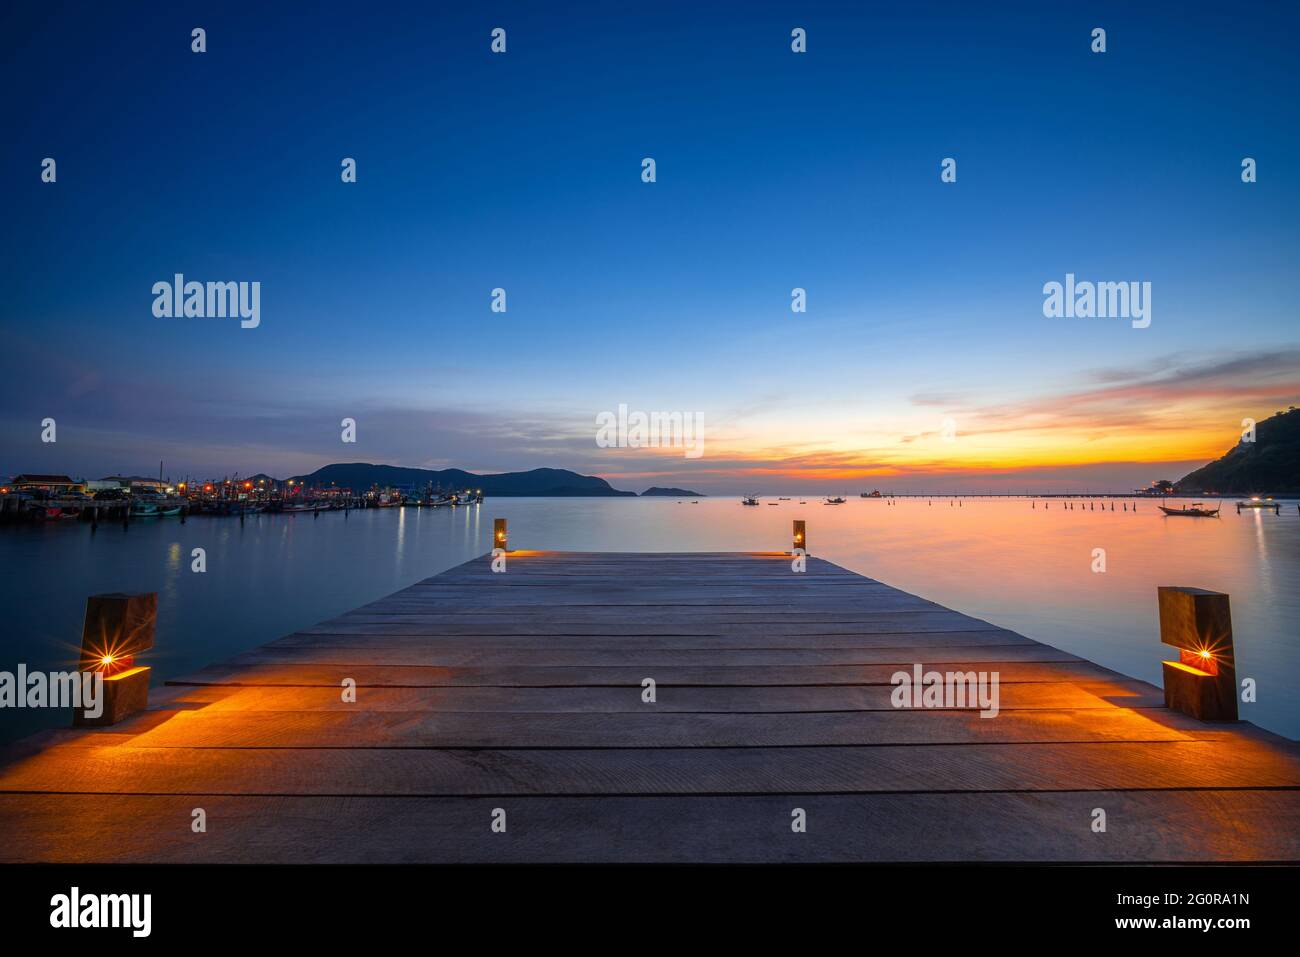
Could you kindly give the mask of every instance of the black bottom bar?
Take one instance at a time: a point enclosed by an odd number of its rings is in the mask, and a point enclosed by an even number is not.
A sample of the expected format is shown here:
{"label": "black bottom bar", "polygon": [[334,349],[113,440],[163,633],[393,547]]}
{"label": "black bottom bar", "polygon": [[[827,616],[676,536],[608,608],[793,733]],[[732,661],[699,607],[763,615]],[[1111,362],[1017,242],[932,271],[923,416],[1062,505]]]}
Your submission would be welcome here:
{"label": "black bottom bar", "polygon": [[119,928],[51,927],[51,916],[71,924],[72,887],[78,888],[79,922],[101,908],[101,895],[149,895],[148,940],[204,947],[230,942],[335,943],[348,940],[420,939],[459,949],[519,942],[622,940],[684,947],[699,923],[733,941],[752,938],[772,945],[769,934],[795,934],[808,945],[829,933],[850,934],[859,942],[887,940],[987,942],[1032,932],[1045,942],[1094,937],[1172,939],[1194,934],[1217,940],[1246,940],[1254,931],[1277,932],[1294,924],[1295,866],[1099,867],[1058,866],[730,867],[128,866],[33,865],[0,867],[0,926],[7,941],[33,936],[140,944],[132,928],[144,929],[143,910],[127,910],[122,899],[104,909],[110,920],[116,905]]}

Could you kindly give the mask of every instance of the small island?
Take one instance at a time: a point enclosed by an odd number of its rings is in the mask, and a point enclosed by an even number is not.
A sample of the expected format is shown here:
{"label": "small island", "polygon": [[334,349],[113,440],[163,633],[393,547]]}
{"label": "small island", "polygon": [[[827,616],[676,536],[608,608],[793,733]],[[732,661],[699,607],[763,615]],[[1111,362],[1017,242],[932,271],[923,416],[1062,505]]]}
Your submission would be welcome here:
{"label": "small island", "polygon": [[697,498],[708,497],[703,494],[689,490],[672,487],[652,487],[641,493],[642,496],[664,496],[686,498]]}

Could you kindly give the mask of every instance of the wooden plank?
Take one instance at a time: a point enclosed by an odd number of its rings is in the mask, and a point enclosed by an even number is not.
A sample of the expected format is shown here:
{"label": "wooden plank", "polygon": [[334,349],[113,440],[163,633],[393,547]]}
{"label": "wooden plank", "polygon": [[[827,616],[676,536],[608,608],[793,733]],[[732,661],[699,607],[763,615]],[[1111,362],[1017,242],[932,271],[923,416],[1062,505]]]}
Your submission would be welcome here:
{"label": "wooden plank", "polygon": [[577,637],[691,637],[746,638],[897,635],[987,635],[992,632],[1001,637],[1005,644],[1024,644],[1029,638],[969,618],[916,620],[902,624],[895,618],[838,622],[696,622],[637,622],[628,616],[607,622],[566,622],[533,611],[510,620],[481,620],[460,618],[460,622],[447,622],[432,615],[395,615],[369,622],[321,623],[295,633],[294,637],[329,636],[399,637],[405,635],[424,637],[572,636]]}
{"label": "wooden plank", "polygon": [[[1061,743],[1091,741],[1155,741],[1188,740],[1188,733],[1145,713],[1114,709],[1097,714],[1090,711],[1026,711],[1004,714],[994,721],[963,711],[760,714],[593,714],[433,713],[392,708],[402,691],[384,701],[388,706],[361,711],[330,695],[315,712],[301,710],[288,695],[244,691],[222,700],[214,710],[180,712],[130,740],[132,747],[323,748],[695,748],[957,743]],[[258,705],[281,705],[263,711]]]}
{"label": "wooden plank", "polygon": [[[912,662],[862,665],[715,665],[481,666],[451,667],[426,665],[420,652],[401,652],[402,661],[383,670],[396,686],[416,681],[424,687],[493,687],[497,688],[552,687],[637,687],[648,677],[663,687],[783,686],[874,685],[892,686],[894,674],[912,674]],[[371,660],[388,664],[390,657],[369,655],[354,648],[303,650],[295,654],[264,652],[241,657],[238,669],[220,668],[169,682],[173,684],[239,682],[268,669],[292,683],[336,685],[358,667],[367,669],[368,686],[380,683]],[[1030,663],[989,661],[975,663],[926,661],[925,668],[966,673],[979,670],[997,674],[1000,685],[1030,682],[1124,681],[1118,675],[1088,662]]]}
{"label": "wooden plank", "polygon": [[[889,685],[849,686],[789,686],[689,687],[659,686],[654,705],[643,703],[640,684],[618,687],[472,687],[433,685],[428,669],[407,669],[399,672],[391,668],[358,665],[266,666],[218,675],[214,683],[227,687],[253,687],[278,686],[297,689],[324,688],[337,695],[345,678],[357,682],[358,696],[373,689],[404,687],[421,691],[418,700],[408,703],[411,709],[437,711],[493,711],[549,713],[580,712],[616,713],[652,710],[676,712],[772,712],[894,710]],[[1096,693],[1072,683],[1012,683],[1000,689],[1000,710],[1085,708],[1110,709],[1117,705]],[[1123,699],[1130,707],[1163,707],[1163,698],[1154,688],[1141,682],[1115,683],[1099,689],[1108,695],[1129,695]]]}
{"label": "wooden plank", "polygon": [[[1299,858],[1300,806],[1292,792],[1198,790],[837,795],[786,794],[738,797],[576,797],[448,798],[266,797],[126,795],[107,802],[98,795],[0,795],[0,833],[21,834],[23,839],[0,843],[0,861],[9,862],[220,863],[243,859],[274,863],[586,863],[1011,862],[1294,862]],[[190,832],[191,811],[203,806],[210,826],[205,834]],[[1108,812],[1107,833],[1091,832],[1092,809],[1101,806]],[[790,826],[793,807],[806,811],[808,832],[795,835]],[[507,833],[491,833],[489,823],[498,806],[507,812]]]}
{"label": "wooden plank", "polygon": [[179,793],[331,795],[487,795],[843,793],[898,791],[1000,791],[1300,787],[1300,759],[1279,760],[1276,750],[1251,741],[1225,742],[1193,740],[1129,743],[852,746],[692,749],[568,749],[460,750],[356,748],[287,749],[230,748],[52,747],[0,772],[0,791],[71,791],[106,794]]}
{"label": "wooden plank", "polygon": [[[411,644],[429,644],[434,638],[444,645],[457,643],[474,646],[536,648],[543,639],[562,645],[579,643],[606,644],[626,638],[622,645],[653,649],[715,647],[738,648],[824,648],[915,647],[919,645],[1037,645],[1029,639],[1002,629],[951,630],[920,628],[899,631],[897,625],[876,630],[850,625],[825,625],[824,631],[802,633],[780,629],[738,629],[734,632],[713,634],[701,628],[656,633],[647,629],[644,633],[620,634],[615,627],[587,628],[588,633],[566,627],[547,631],[534,625],[515,628],[484,629],[466,634],[442,634],[432,625],[412,623],[392,627],[366,626],[367,630],[347,637],[395,639],[376,643],[399,646],[402,638],[412,638]],[[280,640],[281,644],[319,645],[341,636],[327,633],[297,633]]]}
{"label": "wooden plank", "polygon": [[318,662],[317,654],[338,653],[341,660],[363,660],[369,663],[424,665],[448,667],[485,666],[722,665],[857,665],[878,664],[909,665],[915,661],[959,663],[1038,662],[1084,662],[1079,657],[1042,645],[1027,643],[1013,645],[880,647],[876,648],[739,648],[728,645],[695,648],[645,649],[636,640],[611,643],[585,642],[576,646],[547,640],[502,647],[491,647],[432,639],[421,641],[402,641],[392,648],[387,640],[355,644],[350,638],[301,644],[269,643],[256,650],[228,659],[227,666],[244,667],[264,663]]}

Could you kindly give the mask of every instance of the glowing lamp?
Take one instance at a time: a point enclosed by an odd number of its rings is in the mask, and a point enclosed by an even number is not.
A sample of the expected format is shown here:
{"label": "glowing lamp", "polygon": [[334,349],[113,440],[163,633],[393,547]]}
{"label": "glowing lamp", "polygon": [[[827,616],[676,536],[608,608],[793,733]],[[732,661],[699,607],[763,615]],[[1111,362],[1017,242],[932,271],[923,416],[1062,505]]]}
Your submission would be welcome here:
{"label": "glowing lamp", "polygon": [[103,676],[104,707],[99,718],[86,718],[83,709],[74,710],[74,726],[106,726],[115,724],[147,707],[150,667],[135,664],[136,655],[153,648],[157,606],[157,593],[130,595],[116,593],[92,596],[87,599],[82,642],[80,671],[97,672]]}
{"label": "glowing lamp", "polygon": [[1162,662],[1165,703],[1167,707],[1206,721],[1234,721],[1238,719],[1234,651],[1228,594],[1194,588],[1161,586],[1158,590],[1161,642],[1179,649],[1179,660]]}
{"label": "glowing lamp", "polygon": [[503,518],[494,518],[493,543],[493,549],[500,549],[504,551],[508,550],[507,521]]}
{"label": "glowing lamp", "polygon": [[793,531],[792,550],[802,549],[805,555],[807,553],[807,549],[806,528],[804,520],[793,520]]}

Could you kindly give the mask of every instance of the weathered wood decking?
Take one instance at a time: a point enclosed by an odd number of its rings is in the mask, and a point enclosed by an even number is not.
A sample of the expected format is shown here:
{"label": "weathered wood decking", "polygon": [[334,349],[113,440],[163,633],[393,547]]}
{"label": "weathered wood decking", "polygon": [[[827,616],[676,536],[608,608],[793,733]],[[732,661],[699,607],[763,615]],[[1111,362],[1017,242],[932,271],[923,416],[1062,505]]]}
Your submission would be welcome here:
{"label": "weathered wood decking", "polygon": [[[153,710],[112,729],[51,731],[21,744],[0,772],[0,857],[7,861],[441,862],[446,861],[1255,861],[1300,859],[1300,748],[1249,724],[1209,725],[1164,710],[1159,689],[816,559],[800,575],[778,554],[611,554],[519,552],[500,575],[482,558],[155,691]],[[919,662],[932,669],[998,671],[1002,713],[989,720],[972,711],[899,711],[890,705],[890,675]],[[641,681],[657,682],[657,703],[643,704]],[[356,703],[340,700],[345,677],[358,683]],[[807,833],[791,831],[794,808],[807,812]],[[207,833],[191,832],[194,808],[206,812]],[[1092,832],[1093,808],[1106,811],[1107,832]],[[495,808],[506,810],[506,833],[490,829]]]}

